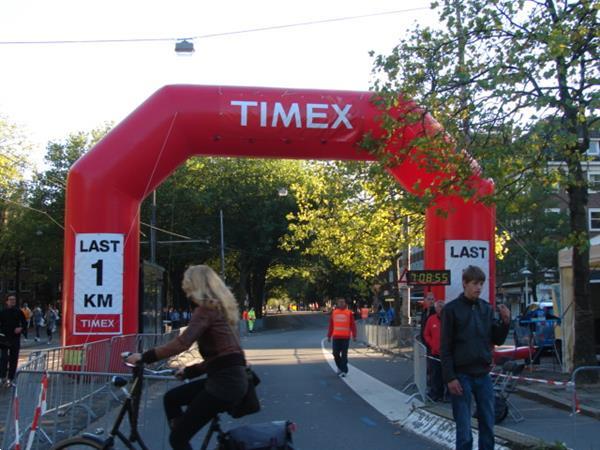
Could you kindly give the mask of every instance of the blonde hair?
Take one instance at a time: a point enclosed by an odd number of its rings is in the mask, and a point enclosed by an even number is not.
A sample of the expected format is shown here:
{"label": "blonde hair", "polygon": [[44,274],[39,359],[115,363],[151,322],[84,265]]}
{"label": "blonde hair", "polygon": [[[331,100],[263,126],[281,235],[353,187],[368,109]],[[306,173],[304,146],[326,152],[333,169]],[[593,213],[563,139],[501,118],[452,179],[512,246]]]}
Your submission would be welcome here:
{"label": "blonde hair", "polygon": [[197,265],[189,267],[183,275],[182,288],[191,301],[201,306],[206,306],[210,308],[221,308],[229,324],[235,327],[238,327],[239,317],[239,308],[236,300],[230,291],[221,279],[213,269],[206,265]]}

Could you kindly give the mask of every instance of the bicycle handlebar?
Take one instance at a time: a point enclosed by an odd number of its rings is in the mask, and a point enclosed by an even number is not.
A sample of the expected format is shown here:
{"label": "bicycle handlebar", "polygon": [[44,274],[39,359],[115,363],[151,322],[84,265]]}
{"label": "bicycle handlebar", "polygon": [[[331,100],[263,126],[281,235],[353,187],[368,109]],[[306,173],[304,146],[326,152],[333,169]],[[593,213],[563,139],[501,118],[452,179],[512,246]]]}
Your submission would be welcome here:
{"label": "bicycle handlebar", "polygon": [[[174,376],[178,369],[169,368],[167,369],[155,370],[145,367],[143,367],[144,373],[151,375],[160,376]],[[141,361],[136,364],[132,364],[125,361],[124,364],[129,367],[134,368],[143,366],[143,364]],[[132,352],[122,352],[120,356],[124,360],[132,354]]]}

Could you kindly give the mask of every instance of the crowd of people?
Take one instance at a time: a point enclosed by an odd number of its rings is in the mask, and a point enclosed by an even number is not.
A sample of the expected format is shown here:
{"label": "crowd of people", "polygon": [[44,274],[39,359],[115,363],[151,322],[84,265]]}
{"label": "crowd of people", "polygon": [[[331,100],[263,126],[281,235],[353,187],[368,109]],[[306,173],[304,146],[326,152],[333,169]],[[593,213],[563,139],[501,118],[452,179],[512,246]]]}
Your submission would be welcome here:
{"label": "crowd of people", "polygon": [[177,308],[172,307],[168,308],[163,308],[163,322],[170,323],[172,329],[178,329],[184,326],[187,326],[191,318],[192,312],[190,308]]}

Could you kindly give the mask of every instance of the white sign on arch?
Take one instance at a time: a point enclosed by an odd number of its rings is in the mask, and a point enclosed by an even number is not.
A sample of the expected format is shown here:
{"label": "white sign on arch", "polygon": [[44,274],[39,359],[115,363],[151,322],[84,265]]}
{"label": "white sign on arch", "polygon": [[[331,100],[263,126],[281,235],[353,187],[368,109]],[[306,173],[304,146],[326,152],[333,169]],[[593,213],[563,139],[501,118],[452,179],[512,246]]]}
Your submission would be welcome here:
{"label": "white sign on arch", "polygon": [[[450,301],[456,298],[463,292],[462,279],[462,271],[470,265],[477,266],[482,269],[486,276],[486,280],[482,289],[482,295],[485,297],[489,291],[489,264],[490,258],[489,254],[490,250],[489,246],[489,242],[480,240],[445,240],[445,269],[451,271],[451,284],[446,287],[446,301]],[[483,299],[489,302],[488,298]]]}

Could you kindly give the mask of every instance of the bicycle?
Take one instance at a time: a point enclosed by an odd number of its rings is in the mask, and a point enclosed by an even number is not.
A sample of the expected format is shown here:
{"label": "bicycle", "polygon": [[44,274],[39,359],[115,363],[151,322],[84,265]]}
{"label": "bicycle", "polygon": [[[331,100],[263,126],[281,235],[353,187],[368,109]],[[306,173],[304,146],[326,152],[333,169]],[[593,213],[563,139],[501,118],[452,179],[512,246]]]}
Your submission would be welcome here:
{"label": "bicycle", "polygon": [[[124,363],[128,366],[132,368],[132,385],[130,389],[126,391],[125,386],[129,383],[126,378],[119,376],[113,376],[111,381],[114,386],[122,389],[125,393],[126,397],[111,429],[107,438],[103,439],[96,435],[89,433],[85,433],[79,436],[68,438],[57,443],[50,450],[75,449],[87,449],[110,450],[114,449],[115,442],[117,437],[128,449],[136,449],[133,445],[135,442],[143,450],[149,450],[143,441],[138,429],[138,416],[143,386],[144,374],[159,376],[174,375],[174,369],[154,370],[145,367],[141,364],[132,365],[134,364]],[[128,417],[131,429],[129,437],[119,430],[126,415]],[[122,353],[121,356],[124,360],[131,353]],[[173,381],[177,378],[172,377]]]}
{"label": "bicycle", "polygon": [[[156,376],[174,375],[174,369],[154,370],[146,368],[141,364],[134,364],[124,363],[132,369],[132,387],[127,391],[124,387],[129,383],[126,378],[119,376],[114,376],[111,381],[114,386],[123,390],[126,394],[126,398],[109,433],[108,437],[104,439],[91,433],[85,433],[79,436],[68,438],[56,443],[50,450],[81,449],[114,450],[115,443],[117,438],[129,449],[136,449],[133,444],[137,443],[142,450],[149,450],[143,441],[138,429],[138,414],[143,387],[144,373]],[[207,450],[212,436],[217,433],[217,450],[235,450],[241,448],[248,450],[264,448],[279,450],[293,450],[292,443],[292,433],[296,431],[296,425],[289,421],[277,421],[241,426],[224,432],[220,425],[220,418],[217,414],[212,420],[200,450]],[[128,437],[119,430],[126,414],[128,417],[131,430]],[[131,353],[122,353],[121,356],[124,360]]]}

